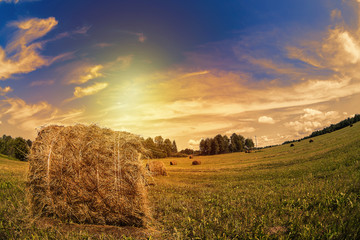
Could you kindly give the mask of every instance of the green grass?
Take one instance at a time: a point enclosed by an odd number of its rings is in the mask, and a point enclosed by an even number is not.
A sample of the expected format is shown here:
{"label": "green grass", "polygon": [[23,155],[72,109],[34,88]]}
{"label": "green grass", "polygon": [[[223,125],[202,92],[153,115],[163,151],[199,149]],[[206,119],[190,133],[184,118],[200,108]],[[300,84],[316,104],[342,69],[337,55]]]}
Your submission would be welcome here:
{"label": "green grass", "polygon": [[[261,150],[249,154],[241,153],[196,157],[203,165],[191,166],[191,159],[161,159],[166,164],[169,177],[155,177],[156,185],[148,187],[150,202],[156,228],[161,231],[163,239],[332,239],[360,239],[360,122],[351,126],[332,133],[313,138],[313,144],[306,140],[295,142],[292,148],[289,144]],[[27,163],[6,159],[0,157],[0,238],[11,239],[87,239],[99,237],[85,231],[79,232],[65,232],[55,227],[46,230],[34,226],[28,218],[25,197],[25,186]],[[171,160],[177,161],[178,165],[169,166]],[[109,235],[101,235],[102,239],[113,238]]]}

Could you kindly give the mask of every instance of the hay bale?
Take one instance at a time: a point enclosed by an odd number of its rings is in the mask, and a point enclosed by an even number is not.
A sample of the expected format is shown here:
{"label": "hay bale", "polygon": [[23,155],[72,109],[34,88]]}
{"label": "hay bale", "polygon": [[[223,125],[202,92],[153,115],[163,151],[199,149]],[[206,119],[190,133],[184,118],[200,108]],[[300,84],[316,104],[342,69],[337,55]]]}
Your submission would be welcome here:
{"label": "hay bale", "polygon": [[199,160],[194,160],[192,163],[192,165],[201,165],[201,161]]}
{"label": "hay bale", "polygon": [[294,147],[294,144],[290,144],[290,147]]}
{"label": "hay bale", "polygon": [[177,165],[177,162],[175,161],[170,161],[170,165]]}
{"label": "hay bale", "polygon": [[193,159],[193,155],[189,155],[189,159]]}
{"label": "hay bale", "polygon": [[159,176],[159,175],[163,176],[167,176],[167,172],[164,163],[160,161],[152,161],[148,163],[147,162],[146,167],[151,174],[151,175],[155,176]]}
{"label": "hay bale", "polygon": [[140,160],[140,153],[144,150],[138,137],[127,132],[116,132],[109,129],[103,129],[95,125],[87,126],[81,124],[73,126],[50,126],[42,128],[32,146],[29,158],[28,193],[30,208],[33,216],[48,217],[55,217],[64,221],[71,221],[79,223],[104,224],[121,226],[126,225],[145,226],[150,217],[147,202],[147,196],[144,177],[145,172]]}
{"label": "hay bale", "polygon": [[310,139],[309,142],[310,143],[314,142],[313,139]]}

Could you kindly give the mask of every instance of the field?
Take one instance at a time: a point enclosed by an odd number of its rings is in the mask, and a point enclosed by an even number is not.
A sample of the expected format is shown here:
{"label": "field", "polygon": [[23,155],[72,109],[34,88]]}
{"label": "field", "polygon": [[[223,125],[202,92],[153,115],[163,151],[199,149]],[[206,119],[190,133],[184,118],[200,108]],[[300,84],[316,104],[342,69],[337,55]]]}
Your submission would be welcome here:
{"label": "field", "polygon": [[[308,139],[295,143],[293,148],[288,144],[248,153],[240,153],[195,157],[203,163],[197,166],[191,166],[191,159],[183,158],[176,159],[161,159],[166,164],[169,177],[154,177],[155,184],[148,187],[149,198],[154,220],[149,230],[138,229],[112,228],[107,231],[96,231],[96,227],[85,227],[74,224],[49,224],[45,227],[31,221],[27,215],[25,183],[28,164],[0,156],[0,239],[92,239],[96,238],[105,239],[130,239],[146,237],[153,239],[307,239],[360,239],[360,122],[350,127],[314,138],[311,144]],[[179,164],[173,166],[168,165],[173,160]]]}

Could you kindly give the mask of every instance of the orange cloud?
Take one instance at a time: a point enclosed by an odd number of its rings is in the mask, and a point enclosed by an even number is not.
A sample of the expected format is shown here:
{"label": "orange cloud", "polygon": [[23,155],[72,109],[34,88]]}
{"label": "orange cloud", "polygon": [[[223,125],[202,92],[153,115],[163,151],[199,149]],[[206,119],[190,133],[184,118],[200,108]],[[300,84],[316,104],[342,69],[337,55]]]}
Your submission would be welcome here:
{"label": "orange cloud", "polygon": [[73,68],[67,75],[65,78],[65,82],[69,84],[82,84],[87,82],[90,80],[100,77],[104,76],[101,72],[102,68],[103,70],[104,66],[99,64],[97,65],[86,63],[74,63],[76,64],[71,64]]}
{"label": "orange cloud", "polygon": [[4,123],[4,118],[7,123],[25,131],[30,135],[34,135],[35,129],[47,124],[65,124],[70,123],[82,121],[83,117],[84,110],[71,110],[67,112],[64,112],[48,103],[44,101],[34,104],[30,104],[26,103],[23,99],[17,98],[9,98],[4,100],[0,101],[0,109],[1,111],[0,116]]}
{"label": "orange cloud", "polygon": [[76,98],[80,98],[86,96],[92,95],[104,89],[108,86],[108,83],[94,83],[94,84],[84,88],[80,87],[75,87],[74,93],[74,97]]}
{"label": "orange cloud", "polygon": [[0,89],[0,96],[5,95],[5,94],[13,91],[14,90],[10,87],[9,86],[2,88],[1,86]]}
{"label": "orange cloud", "polygon": [[[26,73],[33,71],[43,66],[49,65],[55,60],[41,56],[37,51],[42,48],[42,44],[38,42],[33,42],[34,40],[44,36],[59,23],[52,17],[45,19],[41,19],[35,18],[23,21],[13,23],[12,25],[18,28],[14,38],[7,46],[5,50],[0,47],[0,80],[10,78],[13,74]],[[10,54],[10,58],[6,56]]]}
{"label": "orange cloud", "polygon": [[142,43],[144,43],[146,39],[145,35],[142,33],[136,33],[136,34],[138,37],[138,41]]}
{"label": "orange cloud", "polygon": [[10,3],[15,3],[15,4],[20,2],[20,0],[0,0],[0,4],[1,2]]}

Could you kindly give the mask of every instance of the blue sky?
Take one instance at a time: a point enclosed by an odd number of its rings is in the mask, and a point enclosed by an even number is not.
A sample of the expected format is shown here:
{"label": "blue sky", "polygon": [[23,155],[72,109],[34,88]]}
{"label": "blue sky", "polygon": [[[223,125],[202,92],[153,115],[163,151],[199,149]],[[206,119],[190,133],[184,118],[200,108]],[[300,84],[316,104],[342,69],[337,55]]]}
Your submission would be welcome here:
{"label": "blue sky", "polygon": [[277,144],[287,140],[305,136],[316,130],[355,114],[360,92],[358,73],[360,63],[359,20],[359,3],[354,0],[287,1],[283,0],[269,1],[110,1],[2,0],[0,4],[0,123],[0,129],[3,134],[33,138],[39,127],[50,124],[96,123],[101,126],[128,131],[147,137],[160,135],[176,140],[180,148],[193,147],[203,138],[235,132],[252,138],[256,135],[260,145]]}

